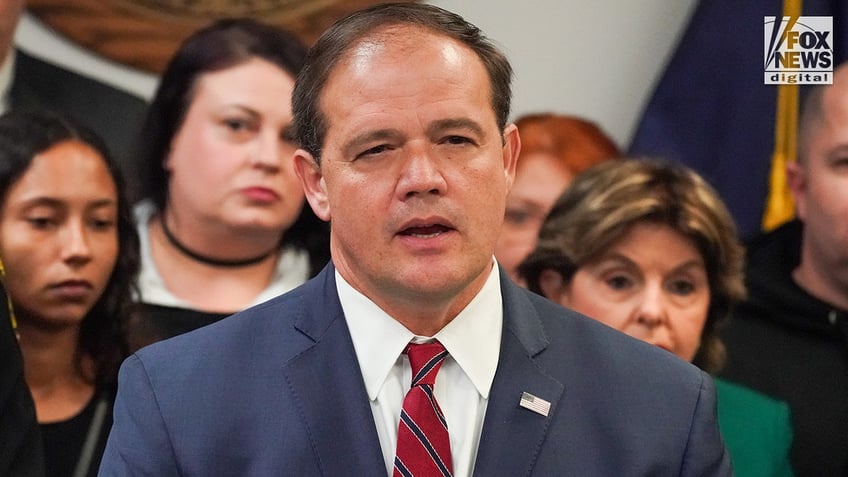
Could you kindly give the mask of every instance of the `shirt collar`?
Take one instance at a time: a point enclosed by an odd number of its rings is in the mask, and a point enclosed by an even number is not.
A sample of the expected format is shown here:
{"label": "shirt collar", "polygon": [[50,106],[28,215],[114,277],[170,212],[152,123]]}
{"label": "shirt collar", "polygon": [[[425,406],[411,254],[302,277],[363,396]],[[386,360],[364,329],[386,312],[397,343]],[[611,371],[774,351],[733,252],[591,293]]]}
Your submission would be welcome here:
{"label": "shirt collar", "polygon": [[[503,310],[498,269],[496,262],[484,286],[466,307],[447,325],[433,337],[440,341],[462,370],[469,378],[484,399],[488,398],[498,363],[503,319]],[[393,367],[399,359],[406,345],[416,336],[365,296],[356,290],[336,271],[337,290],[350,332],[369,398],[375,400]]]}

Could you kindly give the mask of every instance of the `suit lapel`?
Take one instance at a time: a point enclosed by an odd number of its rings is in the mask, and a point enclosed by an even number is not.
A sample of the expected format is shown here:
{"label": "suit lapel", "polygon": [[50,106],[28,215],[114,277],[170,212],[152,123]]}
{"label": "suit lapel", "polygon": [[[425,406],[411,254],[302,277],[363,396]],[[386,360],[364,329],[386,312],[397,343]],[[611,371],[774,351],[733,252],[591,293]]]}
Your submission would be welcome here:
{"label": "suit lapel", "polygon": [[[290,390],[296,398],[323,475],[384,475],[385,466],[373,416],[351,339],[336,291],[333,268],[331,264],[304,288],[302,311],[295,327],[315,343],[284,365],[282,371]],[[548,342],[539,316],[530,300],[502,274],[501,279],[504,301],[504,327],[498,367],[491,391],[474,470],[474,475],[527,475],[531,472],[564,389],[563,385],[543,372],[533,358],[547,347]],[[546,416],[520,406],[521,395],[526,392],[551,403],[550,413]]]}
{"label": "suit lapel", "polygon": [[316,456],[323,475],[385,475],[385,466],[373,416],[351,338],[343,314],[335,286],[334,269],[331,264],[303,292],[303,312],[294,327],[314,341],[314,345],[284,365],[283,373],[291,392],[296,396],[303,419],[307,427]]}
{"label": "suit lapel", "polygon": [[[502,274],[501,279],[504,303],[504,329],[498,366],[490,395],[476,460],[474,474],[479,476],[496,475],[527,475],[531,472],[564,389],[563,384],[544,373],[534,361],[533,357],[545,349],[548,343],[541,321],[534,306],[524,294]],[[525,392],[549,402],[551,406],[547,416],[520,406],[521,397]]]}

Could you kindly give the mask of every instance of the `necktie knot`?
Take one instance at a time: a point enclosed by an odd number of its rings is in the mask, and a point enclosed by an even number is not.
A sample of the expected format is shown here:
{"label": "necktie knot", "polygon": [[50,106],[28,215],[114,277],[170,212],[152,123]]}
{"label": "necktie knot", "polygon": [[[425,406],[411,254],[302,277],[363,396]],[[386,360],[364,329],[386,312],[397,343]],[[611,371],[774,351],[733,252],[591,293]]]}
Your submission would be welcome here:
{"label": "necktie knot", "polygon": [[425,385],[433,385],[437,374],[444,360],[448,354],[443,345],[437,341],[421,344],[408,344],[404,352],[408,355],[412,372],[412,386]]}

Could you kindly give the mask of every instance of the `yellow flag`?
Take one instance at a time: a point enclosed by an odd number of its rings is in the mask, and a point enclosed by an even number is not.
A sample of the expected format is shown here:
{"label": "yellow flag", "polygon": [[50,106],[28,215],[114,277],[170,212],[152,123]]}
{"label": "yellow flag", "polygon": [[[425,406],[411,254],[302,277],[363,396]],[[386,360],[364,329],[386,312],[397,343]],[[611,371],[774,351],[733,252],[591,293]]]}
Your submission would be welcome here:
{"label": "yellow flag", "polygon": [[[785,167],[787,162],[796,160],[797,153],[798,101],[799,89],[797,84],[779,84],[778,88],[775,127],[775,144],[771,162],[771,168],[769,180],[769,193],[762,222],[763,231],[769,231],[790,220],[794,217],[794,203],[786,180]],[[784,0],[783,9],[783,15],[791,18],[786,31],[790,31],[793,24],[797,21],[802,9],[801,0]]]}
{"label": "yellow flag", "polygon": [[785,169],[787,162],[796,160],[797,151],[798,95],[798,84],[780,84],[778,88],[778,99],[775,132],[775,149],[772,156],[769,183],[769,193],[763,218],[762,227],[764,231],[769,231],[790,220],[794,217],[794,202],[786,178]]}

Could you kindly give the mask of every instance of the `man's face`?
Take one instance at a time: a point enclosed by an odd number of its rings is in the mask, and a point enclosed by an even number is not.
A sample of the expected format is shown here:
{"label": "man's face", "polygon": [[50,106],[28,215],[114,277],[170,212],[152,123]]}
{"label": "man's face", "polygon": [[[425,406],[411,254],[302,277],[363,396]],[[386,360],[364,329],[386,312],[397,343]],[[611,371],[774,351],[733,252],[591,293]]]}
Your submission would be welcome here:
{"label": "man's face", "polygon": [[794,194],[799,218],[804,222],[804,242],[802,252],[802,266],[817,276],[821,284],[829,283],[828,287],[842,290],[836,293],[848,299],[848,71],[844,70],[836,74],[834,85],[824,91],[822,117],[807,141],[802,163],[790,165],[789,180]]}
{"label": "man's face", "polygon": [[403,26],[389,28],[375,39],[365,40],[352,48],[330,74],[320,104],[328,125],[319,171],[311,168],[309,154],[299,150],[296,159],[308,198],[319,217],[331,221],[331,247],[334,264],[347,281],[395,317],[434,312],[458,314],[482,286],[492,266],[492,255],[503,221],[506,196],[512,181],[519,143],[515,127],[510,125],[502,136],[492,107],[489,78],[483,65],[474,52],[458,42],[418,28]]}

